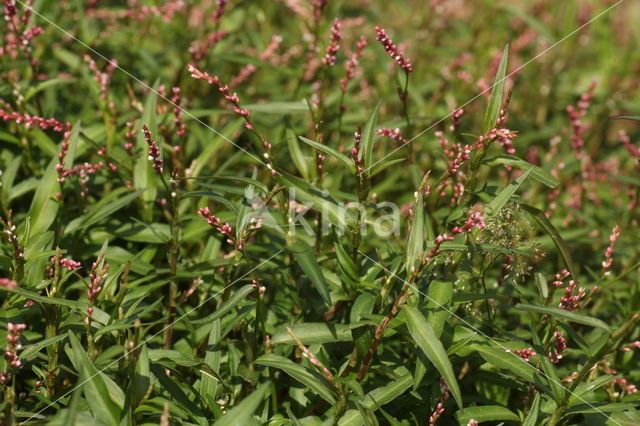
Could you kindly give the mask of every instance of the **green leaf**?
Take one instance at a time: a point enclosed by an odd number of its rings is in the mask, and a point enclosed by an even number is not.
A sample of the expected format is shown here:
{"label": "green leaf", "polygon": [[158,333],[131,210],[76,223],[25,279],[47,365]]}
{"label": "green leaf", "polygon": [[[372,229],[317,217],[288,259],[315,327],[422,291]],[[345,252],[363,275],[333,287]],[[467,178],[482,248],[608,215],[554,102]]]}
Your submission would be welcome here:
{"label": "green leaf", "polygon": [[519,422],[521,420],[519,416],[503,406],[491,405],[493,406],[478,406],[465,408],[457,412],[456,415],[460,424],[465,425],[472,419],[474,419],[479,423],[490,421],[498,421],[502,420]]}
{"label": "green leaf", "polygon": [[124,193],[131,191],[126,188],[117,188],[109,193],[99,201],[93,205],[87,213],[71,221],[65,229],[65,235],[71,234],[79,230],[85,229],[97,223],[103,219],[109,217],[135,200],[142,191],[136,191],[120,197]]}
{"label": "green leaf", "polygon": [[[339,324],[317,323],[303,323],[290,326],[293,333],[303,344],[308,344],[353,341],[352,329],[364,325],[362,324],[353,324],[349,325]],[[273,345],[280,344],[287,344],[291,345],[296,344],[285,328],[272,335],[271,342]]]}
{"label": "green leaf", "polygon": [[308,161],[305,157],[300,147],[296,134],[292,130],[288,129],[286,131],[286,137],[288,149],[289,153],[294,164],[301,175],[305,179],[309,179],[309,172]]}
{"label": "green leaf", "polygon": [[593,402],[591,403],[585,403],[576,405],[568,409],[565,414],[565,417],[568,416],[581,413],[597,413],[606,412],[604,413],[634,410],[638,407],[637,403],[605,403]]}
{"label": "green leaf", "polygon": [[520,310],[539,313],[549,315],[556,318],[564,319],[564,320],[602,329],[610,333],[611,331],[610,327],[602,320],[589,316],[566,310],[561,308],[527,304],[517,304],[515,307]]}
{"label": "green leaf", "polygon": [[24,346],[24,348],[19,357],[24,361],[29,361],[35,358],[40,351],[50,345],[58,342],[67,338],[67,334],[60,334],[60,335],[45,339],[36,343]]}
{"label": "green leaf", "polygon": [[[209,334],[206,351],[204,359],[204,363],[210,366],[215,371],[219,371],[222,357],[222,348],[220,344],[221,336],[221,323],[220,318],[212,322]],[[216,402],[216,398],[219,380],[214,376],[212,376],[203,371],[201,373],[199,386],[198,390],[207,402],[211,410],[218,406]]]}
{"label": "green leaf", "polygon": [[175,382],[173,378],[167,375],[164,368],[157,364],[152,364],[150,369],[153,374],[158,380],[161,386],[186,410],[193,416],[203,418],[206,416],[201,409],[191,400],[179,385]]}
{"label": "green leaf", "polygon": [[295,189],[295,198],[309,208],[320,212],[327,215],[333,225],[342,229],[348,228],[349,224],[354,222],[355,217],[352,210],[347,210],[344,205],[337,203],[327,192],[313,186],[303,180],[283,172],[278,177],[287,187],[291,187]]}
{"label": "green leaf", "polygon": [[223,416],[215,422],[215,426],[244,426],[248,424],[251,419],[253,414],[258,408],[269,392],[270,387],[270,383],[262,383],[255,391],[245,398],[238,404],[230,410]]}
{"label": "green leaf", "polygon": [[[93,364],[82,347],[79,341],[73,333],[69,331],[68,335],[75,361],[79,374],[79,384],[82,388],[86,399],[91,402],[90,407],[93,414],[101,420],[106,422],[110,425],[118,425],[123,405],[115,402],[111,397],[104,373],[98,371]],[[118,392],[122,392],[118,387]]]}
{"label": "green leaf", "polygon": [[422,256],[425,236],[424,235],[424,197],[422,187],[417,189],[417,197],[415,197],[414,209],[411,226],[407,242],[406,255],[406,269],[408,275],[412,274],[416,268],[416,264]]}
{"label": "green leaf", "polygon": [[24,102],[26,102],[30,99],[36,94],[50,87],[53,87],[73,83],[77,81],[77,79],[72,77],[61,77],[47,80],[37,84],[29,88],[26,92],[24,96]]}
{"label": "green leaf", "polygon": [[350,158],[344,154],[326,145],[309,139],[299,135],[299,139],[303,142],[313,147],[318,150],[328,154],[333,157],[337,159],[351,169],[354,167],[354,161]]}
{"label": "green leaf", "polygon": [[317,258],[312,249],[308,244],[301,240],[296,240],[288,245],[288,249],[293,255],[296,261],[306,276],[313,284],[324,302],[326,306],[331,306],[331,300],[326,280],[317,261]]}
{"label": "green leaf", "polygon": [[531,177],[537,180],[543,184],[551,188],[554,188],[558,186],[560,182],[549,173],[545,171],[541,168],[524,160],[514,156],[504,154],[506,155],[500,155],[482,162],[488,166],[493,166],[501,164],[516,167],[526,171],[531,170]]}
{"label": "green leaf", "polygon": [[255,362],[257,364],[277,368],[282,370],[293,378],[309,388],[312,391],[331,404],[336,403],[336,398],[335,394],[327,385],[327,381],[318,373],[292,361],[282,356],[274,354],[267,354],[258,358]]}
{"label": "green leaf", "polygon": [[[374,410],[396,399],[406,391],[411,386],[413,379],[411,373],[406,373],[394,379],[387,385],[377,388],[365,395],[361,403],[365,409]],[[363,420],[358,410],[349,410],[339,419],[338,426],[359,426],[363,424]]]}
{"label": "green leaf", "polygon": [[534,219],[552,239],[563,259],[568,269],[573,277],[578,277],[577,270],[571,257],[570,251],[566,243],[562,238],[560,234],[557,230],[551,223],[542,211],[534,207],[525,204],[521,204],[522,208],[531,215]]}
{"label": "green leaf", "polygon": [[222,317],[232,309],[237,306],[242,302],[246,300],[246,298],[255,288],[251,285],[247,285],[242,287],[238,290],[227,300],[223,303],[211,314],[203,318],[196,320],[191,320],[190,323],[195,325],[209,323],[214,321]]}
{"label": "green leaf", "polygon": [[461,393],[457,382],[456,377],[446,351],[439,339],[435,334],[431,326],[420,312],[413,307],[406,305],[402,310],[410,333],[416,343],[440,373],[444,379],[459,407],[462,408],[463,404]]}
{"label": "green leaf", "polygon": [[512,352],[507,352],[503,349],[493,347],[487,345],[475,344],[471,347],[480,354],[485,361],[497,368],[502,369],[509,370],[517,376],[524,379],[530,383],[534,382],[534,375],[536,371],[535,367],[529,364],[517,355]]}
{"label": "green leaf", "polygon": [[535,392],[535,395],[528,414],[524,420],[521,426],[536,426],[540,409],[540,403],[541,397],[539,392]]}
{"label": "green leaf", "polygon": [[618,115],[616,116],[610,116],[609,119],[616,119],[627,120],[640,121],[640,115]]}
{"label": "green leaf", "polygon": [[57,181],[58,175],[56,169],[58,160],[56,156],[51,161],[40,181],[32,200],[28,215],[31,221],[31,225],[30,234],[33,235],[47,230],[54,221],[57,215],[60,203],[55,199],[55,195],[60,192],[60,185]]}
{"label": "green leaf", "polygon": [[501,60],[496,75],[488,106],[485,113],[484,124],[483,128],[485,134],[494,128],[499,114],[503,99],[504,92],[505,78],[508,62],[509,46],[508,44],[504,47]]}
{"label": "green leaf", "polygon": [[378,119],[379,111],[383,101],[379,101],[372,112],[363,130],[362,135],[362,147],[361,154],[364,161],[364,167],[365,171],[369,169],[372,163],[374,137]]}
{"label": "green leaf", "polygon": [[531,173],[531,169],[529,169],[520,176],[514,180],[509,183],[509,185],[500,191],[495,198],[491,201],[487,207],[491,214],[497,214],[502,208],[510,199],[515,193],[520,186],[528,177]]}
{"label": "green leaf", "polygon": [[148,352],[146,344],[142,344],[139,350],[138,356],[135,367],[134,376],[132,379],[132,394],[131,392],[132,406],[134,409],[138,407],[143,400],[151,384],[150,373],[150,368]]}

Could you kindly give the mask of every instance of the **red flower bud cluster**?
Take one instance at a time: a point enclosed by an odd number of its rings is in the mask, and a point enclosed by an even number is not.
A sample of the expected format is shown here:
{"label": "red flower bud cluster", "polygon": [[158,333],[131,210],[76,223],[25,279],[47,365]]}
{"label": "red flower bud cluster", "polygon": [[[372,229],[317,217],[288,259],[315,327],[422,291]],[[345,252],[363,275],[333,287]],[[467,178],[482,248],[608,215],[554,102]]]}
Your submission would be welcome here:
{"label": "red flower bud cluster", "polygon": [[0,47],[0,57],[6,55],[13,59],[18,58],[21,54],[28,60],[31,65],[37,65],[37,60],[31,56],[32,49],[31,41],[37,36],[44,32],[40,26],[29,27],[33,2],[33,0],[25,0],[22,4],[22,15],[18,16],[18,11],[15,0],[4,0],[4,19],[6,26],[3,37],[5,44]]}
{"label": "red flower bud cluster", "polygon": [[159,174],[162,174],[163,170],[163,163],[159,147],[156,141],[152,140],[152,135],[150,131],[146,125],[142,125],[142,130],[145,140],[149,147],[148,153],[148,157],[149,161],[152,161],[154,170]]}
{"label": "red flower bud cluster", "polygon": [[610,270],[612,266],[613,262],[613,255],[615,251],[615,245],[616,241],[621,235],[621,227],[617,225],[612,229],[612,233],[609,237],[609,245],[605,251],[605,259],[602,263],[604,274],[606,276],[611,274]]}
{"label": "red flower bud cluster", "polygon": [[109,264],[104,263],[104,254],[100,254],[95,262],[92,264],[91,271],[89,275],[89,281],[87,295],[89,306],[87,310],[87,318],[85,318],[85,323],[88,323],[89,319],[94,312],[93,306],[98,295],[102,289],[103,282],[106,280],[108,274]]}
{"label": "red flower bud cluster", "polygon": [[[574,280],[570,280],[566,288],[563,296],[561,297],[559,307],[566,310],[570,311],[574,311],[578,309],[581,301],[585,294],[585,289],[577,286]],[[575,290],[576,294],[573,294]]]}
{"label": "red flower bud cluster", "polygon": [[21,334],[26,328],[26,324],[14,324],[10,322],[7,325],[7,334],[6,339],[7,345],[3,354],[9,368],[5,371],[0,371],[0,384],[7,384],[11,379],[11,375],[9,369],[21,367],[21,362],[17,353],[22,347],[20,343]]}
{"label": "red flower bud cluster", "polygon": [[18,285],[19,284],[15,281],[8,278],[0,278],[0,287],[2,287],[11,290],[11,289],[15,289]]}
{"label": "red flower bud cluster", "polygon": [[538,354],[531,348],[526,348],[524,349],[516,350],[512,351],[517,355],[521,357],[524,361],[529,362],[531,357],[535,356]]}
{"label": "red flower bud cluster", "polygon": [[465,222],[462,227],[457,227],[457,226],[452,229],[452,234],[458,234],[468,232],[470,232],[474,227],[478,229],[485,229],[486,225],[483,217],[481,213],[477,212],[473,212]]}
{"label": "red flower bud cluster", "polygon": [[184,136],[186,133],[186,126],[182,120],[182,109],[180,105],[182,100],[181,97],[181,91],[179,87],[172,87],[172,95],[171,101],[174,106],[172,110],[174,117],[173,122],[178,136]]}
{"label": "red flower bud cluster", "polygon": [[346,93],[348,83],[355,77],[357,65],[364,54],[364,48],[368,45],[367,39],[362,35],[356,45],[356,50],[345,63],[345,77],[340,80],[340,88],[342,93]]}
{"label": "red flower bud cluster", "polygon": [[564,278],[565,280],[568,276],[569,278],[570,273],[567,269],[563,269],[560,273],[555,274],[554,279],[555,280],[551,282],[551,286],[554,287],[560,287],[564,285]]}
{"label": "red flower bud cluster", "polygon": [[340,31],[341,27],[341,23],[339,19],[335,18],[332,25],[331,30],[331,35],[329,44],[326,49],[325,55],[322,60],[323,63],[328,66],[333,66],[335,63],[337,54],[340,48],[340,43],[342,40],[342,35]]}
{"label": "red flower bud cluster", "polygon": [[558,363],[562,359],[564,350],[567,348],[566,339],[556,330],[553,334],[555,341],[554,348],[549,352],[548,356],[552,363]]}
{"label": "red flower bud cluster", "polygon": [[[246,81],[258,70],[257,66],[253,64],[248,64],[241,68],[237,75],[232,77],[229,83],[229,87],[233,88]],[[274,35],[271,39],[269,44],[264,51],[259,54],[258,58],[262,61],[267,61],[274,56],[282,41],[282,37],[279,35]]]}
{"label": "red flower bud cluster", "polygon": [[216,0],[216,9],[212,15],[212,19],[215,25],[218,25],[222,16],[223,16],[226,11],[226,6],[229,0]]}
{"label": "red flower bud cluster", "polygon": [[590,105],[597,85],[596,85],[595,81],[591,83],[587,92],[582,94],[576,105],[569,105],[566,109],[572,130],[571,141],[571,146],[575,153],[581,152],[584,142],[583,136],[587,129],[585,125],[582,121],[583,117],[585,116]]}
{"label": "red flower bud cluster", "polygon": [[18,124],[22,124],[27,128],[34,127],[38,127],[44,130],[51,130],[59,132],[65,132],[71,129],[72,125],[69,123],[63,123],[53,118],[44,118],[27,114],[22,114],[15,112],[10,112],[0,108],[0,118],[6,121],[14,121]]}
{"label": "red flower bud cluster", "polygon": [[409,143],[408,142],[408,140],[401,135],[400,132],[399,128],[392,129],[388,128],[382,128],[375,130],[375,134],[378,135],[389,137],[403,144]]}
{"label": "red flower bud cluster", "polygon": [[233,230],[232,226],[227,223],[223,223],[220,218],[217,217],[211,213],[208,207],[205,207],[198,209],[198,214],[204,218],[210,226],[214,227],[221,234],[226,238],[227,243],[234,245],[239,249],[242,249],[244,246],[242,242],[235,242],[233,235]]}
{"label": "red flower bud cluster", "polygon": [[361,140],[362,136],[360,130],[356,130],[354,134],[354,146],[351,150],[351,155],[356,165],[356,171],[361,174],[364,170],[364,159],[360,157],[360,150]]}
{"label": "red flower bud cluster", "polygon": [[216,45],[229,34],[225,31],[215,31],[209,34],[208,34],[204,41],[196,41],[192,42],[188,50],[192,57],[195,61],[199,61],[203,59],[206,55],[209,50]]}
{"label": "red flower bud cluster", "polygon": [[384,29],[376,25],[375,30],[377,35],[376,40],[380,42],[387,53],[397,64],[397,65],[408,73],[409,73],[413,70],[412,65],[410,61],[405,55],[395,44],[390,38]]}

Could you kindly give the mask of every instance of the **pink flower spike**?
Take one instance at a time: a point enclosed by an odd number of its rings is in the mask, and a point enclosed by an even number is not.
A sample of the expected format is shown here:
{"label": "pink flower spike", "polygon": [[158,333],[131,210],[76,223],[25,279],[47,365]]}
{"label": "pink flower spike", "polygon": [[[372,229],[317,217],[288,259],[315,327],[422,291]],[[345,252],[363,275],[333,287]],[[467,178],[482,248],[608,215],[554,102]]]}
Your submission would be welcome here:
{"label": "pink flower spike", "polygon": [[322,61],[325,65],[329,66],[333,66],[335,64],[337,52],[339,51],[340,47],[340,43],[342,39],[342,36],[340,31],[341,27],[341,23],[339,19],[335,18],[332,25],[331,31],[331,35],[329,44],[326,49],[325,55]]}
{"label": "pink flower spike", "polygon": [[376,40],[380,42],[387,53],[397,64],[397,65],[408,73],[412,72],[413,69],[410,61],[405,55],[395,44],[390,38],[384,29],[376,25],[375,30],[377,35]]}

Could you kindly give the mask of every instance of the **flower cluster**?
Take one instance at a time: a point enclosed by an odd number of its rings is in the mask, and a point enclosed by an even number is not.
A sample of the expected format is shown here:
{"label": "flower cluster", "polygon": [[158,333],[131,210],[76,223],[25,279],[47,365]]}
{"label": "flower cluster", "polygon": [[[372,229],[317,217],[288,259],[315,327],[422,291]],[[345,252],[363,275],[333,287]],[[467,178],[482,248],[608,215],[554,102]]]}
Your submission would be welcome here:
{"label": "flower cluster", "polygon": [[564,285],[564,278],[565,280],[568,276],[569,278],[570,272],[566,269],[564,269],[558,273],[554,275],[554,279],[551,283],[551,286],[556,288]]}
{"label": "flower cluster", "polygon": [[587,92],[582,94],[576,105],[570,105],[566,107],[567,114],[569,119],[572,131],[571,140],[571,145],[574,152],[581,152],[584,142],[583,136],[587,129],[581,118],[585,116],[593,98],[596,86],[595,81],[590,84]]}
{"label": "flower cluster", "polygon": [[220,30],[209,33],[203,41],[196,41],[192,42],[187,51],[192,55],[193,60],[198,61],[202,60],[206,55],[209,50],[216,45],[223,39],[228,35],[228,32]]}
{"label": "flower cluster", "polygon": [[385,136],[393,139],[403,144],[405,144],[409,142],[409,141],[400,134],[400,129],[398,128],[391,129],[389,128],[381,128],[376,130],[375,129],[375,134],[378,135]]}
{"label": "flower cluster", "polygon": [[558,363],[563,356],[562,354],[567,347],[566,340],[556,329],[553,334],[555,339],[554,348],[549,352],[548,356],[552,363]]}
{"label": "flower cluster", "polygon": [[149,161],[152,161],[154,170],[159,174],[162,174],[163,170],[163,162],[161,156],[160,149],[156,141],[152,140],[152,135],[150,131],[146,125],[142,125],[142,130],[145,140],[149,147],[148,153],[148,157]]}
{"label": "flower cluster", "polygon": [[613,262],[613,256],[615,249],[615,245],[616,241],[621,235],[621,227],[617,225],[612,229],[612,233],[609,237],[609,245],[605,251],[604,255],[606,259],[602,263],[604,273],[605,277],[611,274],[610,268],[611,269]]}
{"label": "flower cluster", "polygon": [[329,2],[329,0],[313,0],[312,4],[313,8],[313,18],[317,20],[321,18],[324,9],[327,5]]}
{"label": "flower cluster", "polygon": [[624,130],[620,130],[619,133],[619,139],[622,143],[627,151],[632,157],[636,159],[640,159],[640,150],[636,146],[631,143],[631,140],[629,136]]}
{"label": "flower cluster", "polygon": [[[574,280],[570,280],[566,288],[563,296],[561,297],[559,305],[560,308],[570,311],[574,311],[578,309],[581,301],[585,294],[585,288],[577,286]],[[576,291],[576,294],[573,292]]]}
{"label": "flower cluster", "polygon": [[[233,88],[246,81],[258,70],[257,66],[253,64],[248,64],[241,68],[238,74],[232,77],[229,83],[229,87]],[[279,35],[274,35],[271,39],[269,44],[264,51],[259,54],[258,57],[261,61],[267,61],[273,58],[282,41],[282,37]]]}
{"label": "flower cluster", "polygon": [[527,348],[523,349],[517,350],[512,351],[517,355],[521,357],[524,361],[529,362],[531,357],[535,356],[538,354],[532,349],[534,348]]}
{"label": "flower cluster", "polygon": [[7,219],[3,221],[0,217],[0,221],[4,226],[4,233],[7,237],[8,242],[13,246],[14,250],[14,255],[18,261],[23,262],[24,260],[24,246],[20,245],[18,240],[18,236],[16,232],[16,225],[12,222],[11,215],[11,210]]}
{"label": "flower cluster", "polygon": [[364,170],[364,158],[359,158],[359,154],[362,136],[360,130],[356,130],[354,134],[354,146],[351,150],[351,155],[356,165],[356,169],[358,173],[362,173]]}
{"label": "flower cluster", "polygon": [[109,100],[108,93],[108,86],[114,71],[118,66],[117,60],[113,59],[108,61],[104,71],[100,71],[95,61],[86,53],[83,58],[91,70],[94,74],[94,78],[98,85],[100,92],[100,96],[106,107],[110,110],[114,110],[114,104]]}
{"label": "flower cluster", "polygon": [[66,131],[64,134],[60,152],[58,155],[58,163],[56,166],[56,170],[58,174],[57,182],[63,183],[65,179],[65,169],[64,164],[71,142],[70,138],[71,136],[71,131]]}
{"label": "flower cluster", "polygon": [[15,289],[18,285],[19,284],[15,281],[8,278],[0,278],[0,287],[11,290],[11,289]]}
{"label": "flower cluster", "polygon": [[98,295],[102,289],[102,284],[104,280],[106,280],[108,274],[109,264],[105,263],[104,254],[101,253],[98,257],[96,261],[92,264],[91,271],[89,275],[89,279],[90,281],[88,285],[87,297],[89,305],[86,312],[88,316],[85,319],[85,324],[89,322],[90,318],[94,311],[93,306]]}
{"label": "flower cluster", "polygon": [[340,31],[341,27],[341,23],[339,19],[335,18],[332,25],[331,30],[331,35],[329,44],[326,49],[325,54],[322,60],[323,63],[328,66],[333,66],[336,60],[336,56],[340,48],[340,43],[342,40],[342,35]]}
{"label": "flower cluster", "polygon": [[307,358],[311,364],[315,366],[324,376],[329,382],[335,383],[336,380],[332,372],[326,367],[322,363],[299,339],[293,332],[290,327],[287,327],[287,331],[292,338],[295,342],[301,352],[303,357]]}
{"label": "flower cluster", "polygon": [[226,11],[226,6],[229,0],[216,0],[216,8],[212,16],[213,23],[217,26],[220,22],[221,18],[224,14]]}
{"label": "flower cluster", "polygon": [[444,405],[450,396],[450,392],[444,380],[441,377],[440,381],[440,385],[441,395],[437,404],[434,410],[431,414],[429,418],[429,426],[435,426],[438,418],[443,414],[445,410]]}
{"label": "flower cluster", "polygon": [[58,268],[61,267],[69,271],[73,271],[82,267],[81,263],[70,258],[62,258],[60,253],[57,254],[50,259],[50,265],[45,266],[45,270],[50,277],[53,277]]}
{"label": "flower cluster", "polygon": [[[250,115],[249,111],[241,106],[237,93],[230,94],[230,86],[222,84],[222,83],[219,77],[210,75],[206,72],[201,71],[192,64],[188,64],[188,70],[193,78],[203,80],[217,87],[227,101],[231,104],[233,111],[244,119],[244,125],[247,130],[251,130],[255,132],[254,126],[250,119]],[[258,134],[256,134],[261,140],[264,151],[263,155],[270,173],[273,176],[277,174],[272,162],[271,150],[272,146],[268,141]]]}
{"label": "flower cluster", "polygon": [[[223,235],[226,239],[227,243],[234,245],[239,249],[243,249],[243,244],[234,240],[233,234],[233,230],[232,226],[227,223],[223,223],[221,219],[212,214],[208,207],[204,207],[199,209],[198,210],[198,214],[204,218],[210,226],[215,227],[218,232]],[[238,248],[238,243],[240,245]]]}
{"label": "flower cluster", "polygon": [[432,248],[428,254],[424,257],[423,263],[428,263],[432,259],[441,253],[441,247],[444,242],[449,241],[453,241],[454,237],[446,234],[442,234],[437,236],[434,240],[434,244]]}
{"label": "flower cluster", "polygon": [[628,352],[635,348],[640,348],[640,340],[636,340],[621,347],[621,350],[625,352]]}
{"label": "flower cluster", "polygon": [[483,217],[480,212],[474,212],[470,214],[468,219],[464,222],[463,226],[459,227],[457,226],[453,228],[451,232],[454,234],[458,234],[468,232],[470,232],[474,227],[481,230],[485,229],[486,225]]}
{"label": "flower cluster", "polygon": [[124,136],[125,138],[125,142],[123,146],[125,150],[130,156],[134,156],[134,149],[136,141],[135,120],[131,120],[126,122],[126,128],[127,130]]}
{"label": "flower cluster", "polygon": [[366,37],[360,36],[359,40],[356,45],[356,50],[345,63],[345,76],[340,81],[340,88],[342,93],[346,93],[348,83],[355,77],[357,65],[364,54],[364,49],[368,43]]}
{"label": "flower cluster", "polygon": [[14,121],[18,124],[24,124],[25,128],[38,127],[45,131],[50,129],[59,132],[65,132],[71,129],[72,125],[69,123],[64,123],[52,118],[44,118],[37,116],[33,116],[29,114],[22,114],[15,112],[5,111],[4,109],[0,109],[0,118],[6,121]]}
{"label": "flower cluster", "polygon": [[410,61],[405,55],[395,44],[390,38],[384,29],[376,25],[375,30],[377,35],[376,40],[381,43],[383,47],[389,56],[394,59],[398,66],[404,70],[409,73],[413,70],[412,65]]}
{"label": "flower cluster", "polygon": [[174,114],[173,124],[174,124],[176,131],[177,136],[184,136],[186,133],[186,126],[182,119],[181,97],[181,91],[179,87],[172,87],[172,95],[171,102],[173,105],[172,113]]}
{"label": "flower cluster", "polygon": [[[7,345],[4,353],[4,357],[7,362],[9,368],[16,368],[20,367],[21,363],[17,353],[22,347],[20,343],[21,334],[26,328],[26,324],[14,324],[9,322],[7,325],[7,334],[6,339]],[[11,375],[8,368],[6,371],[0,371],[0,384],[7,384],[11,379]]]}
{"label": "flower cluster", "polygon": [[4,0],[4,18],[7,28],[4,38],[5,45],[0,46],[0,56],[8,56],[14,59],[23,54],[31,65],[37,65],[37,60],[30,55],[32,51],[31,42],[34,38],[44,32],[40,26],[29,27],[33,3],[33,0],[26,0],[22,3],[23,7],[23,13],[19,17],[15,0]]}

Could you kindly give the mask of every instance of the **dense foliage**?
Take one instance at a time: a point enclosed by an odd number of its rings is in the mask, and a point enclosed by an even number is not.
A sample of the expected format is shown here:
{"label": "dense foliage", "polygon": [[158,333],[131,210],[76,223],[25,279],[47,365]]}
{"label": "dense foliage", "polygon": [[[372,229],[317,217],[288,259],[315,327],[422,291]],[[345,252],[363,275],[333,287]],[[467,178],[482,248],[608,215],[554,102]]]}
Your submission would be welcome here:
{"label": "dense foliage", "polygon": [[134,424],[307,425],[433,424],[640,425],[639,360],[640,257],[639,242],[640,151],[638,137],[640,35],[638,2],[602,0],[411,0],[389,1],[270,0],[62,1],[4,0],[0,62],[0,347],[0,424]]}

